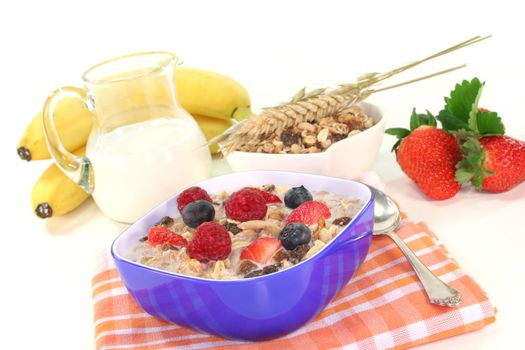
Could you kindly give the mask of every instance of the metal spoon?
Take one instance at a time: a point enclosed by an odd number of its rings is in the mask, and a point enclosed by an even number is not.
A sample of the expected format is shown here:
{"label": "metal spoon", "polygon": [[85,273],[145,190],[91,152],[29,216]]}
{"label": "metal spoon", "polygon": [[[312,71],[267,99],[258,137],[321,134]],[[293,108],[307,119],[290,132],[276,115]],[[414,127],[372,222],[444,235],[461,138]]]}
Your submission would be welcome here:
{"label": "metal spoon", "polygon": [[387,195],[374,187],[368,186],[375,198],[374,230],[373,235],[385,235],[391,238],[401,250],[413,268],[431,303],[444,306],[455,307],[459,305],[461,300],[461,294],[456,290],[445,283],[432,273],[415,254],[394,231],[400,225],[401,217],[400,210],[396,203]]}

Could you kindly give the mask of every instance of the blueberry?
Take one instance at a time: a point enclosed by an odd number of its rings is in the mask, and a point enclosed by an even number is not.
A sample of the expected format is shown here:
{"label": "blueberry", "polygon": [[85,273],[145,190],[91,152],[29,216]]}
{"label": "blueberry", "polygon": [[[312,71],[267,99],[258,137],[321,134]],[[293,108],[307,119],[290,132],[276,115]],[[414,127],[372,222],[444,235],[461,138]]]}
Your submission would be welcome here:
{"label": "blueberry", "polygon": [[197,200],[190,203],[185,206],[182,212],[182,219],[186,225],[193,228],[197,228],[201,223],[209,221],[213,221],[215,216],[215,210],[212,204],[206,200]]}
{"label": "blueberry", "polygon": [[285,205],[289,208],[294,209],[303,203],[309,201],[313,200],[312,194],[303,186],[298,187],[294,187],[287,191],[284,198]]}
{"label": "blueberry", "polygon": [[284,227],[280,234],[279,238],[281,242],[285,249],[289,250],[293,250],[299,246],[310,242],[312,234],[310,229],[304,223],[291,223]]}

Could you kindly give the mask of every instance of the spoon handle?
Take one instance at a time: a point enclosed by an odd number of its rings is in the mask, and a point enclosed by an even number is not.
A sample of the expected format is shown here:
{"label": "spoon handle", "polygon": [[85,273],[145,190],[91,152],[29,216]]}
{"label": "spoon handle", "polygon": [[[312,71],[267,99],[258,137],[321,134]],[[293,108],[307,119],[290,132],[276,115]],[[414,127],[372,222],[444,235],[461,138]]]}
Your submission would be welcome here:
{"label": "spoon handle", "polygon": [[445,306],[454,307],[459,306],[461,299],[461,294],[456,290],[445,283],[430,271],[426,266],[404,242],[398,235],[393,232],[383,233],[390,237],[394,241],[404,254],[407,259],[412,266],[422,285],[431,303]]}

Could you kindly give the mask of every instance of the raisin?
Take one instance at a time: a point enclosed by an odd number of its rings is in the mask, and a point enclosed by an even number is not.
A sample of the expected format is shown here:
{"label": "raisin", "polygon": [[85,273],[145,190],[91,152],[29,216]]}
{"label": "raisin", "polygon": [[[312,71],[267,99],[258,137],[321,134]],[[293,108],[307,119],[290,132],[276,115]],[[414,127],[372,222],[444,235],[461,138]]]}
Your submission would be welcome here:
{"label": "raisin", "polygon": [[168,216],[165,216],[161,218],[157,224],[154,225],[157,226],[161,226],[168,227],[174,224],[174,219]]}
{"label": "raisin", "polygon": [[336,134],[332,135],[332,143],[334,143],[342,140],[347,138],[347,135],[343,134]]}
{"label": "raisin", "polygon": [[346,122],[347,127],[348,125],[349,131],[358,130],[364,130],[364,124],[362,120],[358,118],[352,118]]}
{"label": "raisin", "polygon": [[224,225],[228,231],[235,235],[242,231],[240,228],[238,228],[237,224],[232,223],[228,222],[227,221]]}
{"label": "raisin", "polygon": [[273,259],[278,262],[280,262],[284,260],[286,260],[290,258],[290,253],[284,249],[280,249],[274,256]]}
{"label": "raisin", "polygon": [[294,144],[298,144],[301,136],[300,133],[294,132],[293,129],[289,128],[282,132],[281,136],[281,140],[285,146],[290,146]]}
{"label": "raisin", "polygon": [[252,271],[256,269],[258,267],[254,263],[248,260],[243,260],[245,261],[241,261],[239,268],[238,273],[243,274],[247,274]]}
{"label": "raisin", "polygon": [[139,239],[139,242],[144,242],[148,240],[148,236],[147,235]]}
{"label": "raisin", "polygon": [[306,254],[310,248],[308,244],[304,244],[297,247],[293,250],[290,253],[290,258],[291,262],[295,264],[301,261],[301,260]]}
{"label": "raisin", "polygon": [[336,218],[333,222],[334,225],[343,226],[347,225],[351,220],[353,218],[349,217],[338,217],[340,218]]}
{"label": "raisin", "polygon": [[265,275],[277,272],[278,270],[279,272],[279,265],[270,265],[268,266],[267,266],[262,269],[263,275]]}
{"label": "raisin", "polygon": [[260,270],[256,270],[249,273],[244,276],[244,278],[251,278],[261,276],[263,275],[263,271],[261,268]]}

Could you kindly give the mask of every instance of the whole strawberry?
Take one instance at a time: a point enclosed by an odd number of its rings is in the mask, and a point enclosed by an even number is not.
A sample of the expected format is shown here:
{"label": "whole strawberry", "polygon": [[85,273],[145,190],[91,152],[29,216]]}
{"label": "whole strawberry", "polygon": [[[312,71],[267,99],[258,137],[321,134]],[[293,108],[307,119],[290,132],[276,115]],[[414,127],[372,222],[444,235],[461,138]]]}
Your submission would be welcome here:
{"label": "whole strawberry", "polygon": [[480,137],[479,141],[475,138],[468,139],[463,145],[462,149],[465,155],[465,159],[458,164],[458,168],[456,174],[457,181],[466,182],[472,181],[475,187],[490,192],[504,192],[509,190],[525,180],[525,142],[506,136],[501,135]]}
{"label": "whole strawberry", "polygon": [[411,130],[397,128],[385,130],[387,133],[397,136],[400,140],[394,146],[393,150],[396,150],[397,160],[404,173],[415,182],[419,189],[430,198],[440,200],[451,198],[459,192],[462,185],[455,180],[455,165],[463,158],[458,141],[451,134],[435,127],[436,122],[433,116],[429,113],[425,115],[416,114],[414,109],[411,120]]}

